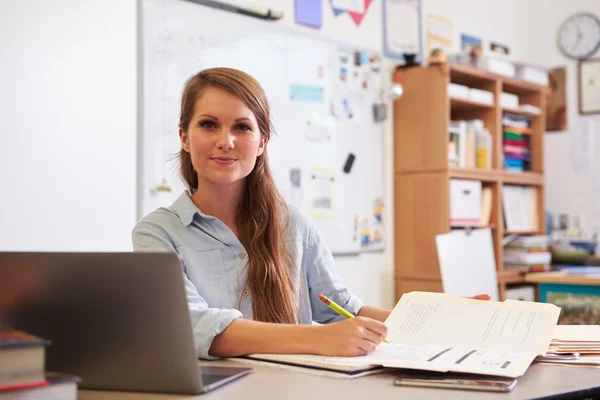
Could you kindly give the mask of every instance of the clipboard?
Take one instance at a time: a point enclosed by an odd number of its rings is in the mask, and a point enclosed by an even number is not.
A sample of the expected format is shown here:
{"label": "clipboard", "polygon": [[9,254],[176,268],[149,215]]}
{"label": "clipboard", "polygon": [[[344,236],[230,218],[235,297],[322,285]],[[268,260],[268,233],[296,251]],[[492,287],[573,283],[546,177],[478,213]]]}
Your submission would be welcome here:
{"label": "clipboard", "polygon": [[494,251],[491,230],[487,229],[461,230],[455,230],[449,233],[435,236],[444,292],[455,294],[459,296],[470,296],[480,293],[488,293],[493,300],[499,300],[498,284]]}

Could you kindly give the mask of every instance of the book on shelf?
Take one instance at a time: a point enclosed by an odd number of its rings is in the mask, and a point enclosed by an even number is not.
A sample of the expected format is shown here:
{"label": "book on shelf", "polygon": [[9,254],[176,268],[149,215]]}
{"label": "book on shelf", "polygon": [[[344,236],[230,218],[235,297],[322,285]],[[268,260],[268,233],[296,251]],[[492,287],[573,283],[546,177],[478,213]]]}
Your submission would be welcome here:
{"label": "book on shelf", "polygon": [[509,250],[504,250],[504,260],[505,264],[525,264],[530,265],[551,264],[551,253],[548,251],[533,251],[525,249],[513,249]]}
{"label": "book on shelf", "polygon": [[512,248],[522,248],[547,249],[550,244],[550,237],[547,235],[524,235],[520,236],[517,236],[510,241],[505,247]]}
{"label": "book on shelf", "polygon": [[30,334],[4,326],[0,326],[0,388],[5,387],[15,387],[40,384],[45,382],[44,374],[45,366],[45,348],[50,343],[46,340]]}
{"label": "book on shelf", "polygon": [[488,226],[491,220],[492,200],[492,189],[489,187],[483,187],[481,194],[481,213],[480,226]]}
{"label": "book on shelf", "polygon": [[448,159],[449,165],[464,168],[468,168],[491,169],[491,163],[492,145],[493,141],[489,130],[485,128],[482,120],[477,120],[465,121],[461,120],[459,121],[451,121],[449,128],[448,155]]}
{"label": "book on shelf", "polygon": [[505,270],[518,271],[523,273],[534,272],[547,272],[551,270],[550,264],[537,264],[515,263],[504,263]]}
{"label": "book on shelf", "polygon": [[[352,365],[377,366],[444,372],[457,372],[496,376],[515,377],[523,375],[536,356],[546,354],[561,310],[550,303],[535,303],[512,300],[501,302],[468,299],[445,293],[411,292],[403,295],[385,322],[388,327],[389,344],[381,343],[375,351],[365,356],[353,357],[337,357],[315,356],[316,362],[342,366]],[[293,363],[293,357],[273,355],[275,359],[284,357]],[[512,329],[501,329],[506,325]]]}
{"label": "book on shelf", "polygon": [[534,235],[532,236],[521,236],[510,242],[504,249],[504,263],[506,269],[515,270],[519,270],[523,272],[545,272],[550,271],[551,254],[548,249],[550,241],[548,235]]}

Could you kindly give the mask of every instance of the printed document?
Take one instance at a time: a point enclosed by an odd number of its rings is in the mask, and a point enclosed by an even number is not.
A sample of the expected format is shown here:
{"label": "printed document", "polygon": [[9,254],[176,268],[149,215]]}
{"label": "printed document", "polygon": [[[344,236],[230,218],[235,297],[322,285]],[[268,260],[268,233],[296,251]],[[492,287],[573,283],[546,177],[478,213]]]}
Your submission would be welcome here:
{"label": "printed document", "polygon": [[551,341],[560,311],[555,305],[549,304],[507,300],[503,302],[474,300],[461,298],[451,294],[418,292],[412,292],[402,296],[386,322],[390,344],[383,343],[373,352],[363,357],[327,357],[329,361],[358,363],[443,372],[447,371],[513,377],[522,376],[537,355],[544,355]]}

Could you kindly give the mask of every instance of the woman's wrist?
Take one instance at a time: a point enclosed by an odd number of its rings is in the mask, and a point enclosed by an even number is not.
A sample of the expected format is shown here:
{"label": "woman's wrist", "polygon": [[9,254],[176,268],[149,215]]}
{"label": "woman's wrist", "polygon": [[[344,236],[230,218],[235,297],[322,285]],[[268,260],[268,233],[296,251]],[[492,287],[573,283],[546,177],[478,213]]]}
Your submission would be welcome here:
{"label": "woman's wrist", "polygon": [[297,331],[294,340],[297,346],[296,347],[295,352],[303,354],[320,354],[320,348],[322,344],[323,335],[322,331],[326,327],[322,325],[296,325]]}

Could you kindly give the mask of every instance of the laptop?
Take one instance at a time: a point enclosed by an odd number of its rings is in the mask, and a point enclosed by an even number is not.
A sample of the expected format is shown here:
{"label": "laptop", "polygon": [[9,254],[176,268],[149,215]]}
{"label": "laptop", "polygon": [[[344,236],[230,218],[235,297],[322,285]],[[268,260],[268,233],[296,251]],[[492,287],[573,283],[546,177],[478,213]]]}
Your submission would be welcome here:
{"label": "laptop", "polygon": [[31,333],[51,341],[46,353],[46,369],[76,375],[82,378],[80,388],[109,390],[193,394],[207,392],[247,374],[251,368],[198,367],[182,274],[181,263],[176,253],[0,253],[0,324]]}

